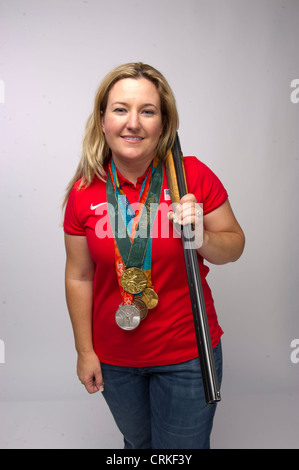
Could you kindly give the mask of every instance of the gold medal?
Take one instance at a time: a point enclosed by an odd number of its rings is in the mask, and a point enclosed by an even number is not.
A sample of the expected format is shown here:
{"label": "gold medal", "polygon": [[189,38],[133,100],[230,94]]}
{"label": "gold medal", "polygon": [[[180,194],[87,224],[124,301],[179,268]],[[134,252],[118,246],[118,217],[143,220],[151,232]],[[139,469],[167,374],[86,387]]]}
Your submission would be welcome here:
{"label": "gold medal", "polygon": [[126,292],[133,294],[137,294],[141,292],[146,288],[147,284],[147,276],[141,269],[134,267],[125,270],[121,277],[120,281],[123,288]]}
{"label": "gold medal", "polygon": [[152,309],[155,308],[158,303],[158,296],[156,292],[155,292],[153,288],[145,288],[141,296],[141,300],[147,305],[148,309]]}
{"label": "gold medal", "polygon": [[142,320],[146,317],[148,312],[148,308],[144,301],[140,298],[142,297],[135,297],[133,303],[134,306],[139,310],[140,314],[140,320]]}

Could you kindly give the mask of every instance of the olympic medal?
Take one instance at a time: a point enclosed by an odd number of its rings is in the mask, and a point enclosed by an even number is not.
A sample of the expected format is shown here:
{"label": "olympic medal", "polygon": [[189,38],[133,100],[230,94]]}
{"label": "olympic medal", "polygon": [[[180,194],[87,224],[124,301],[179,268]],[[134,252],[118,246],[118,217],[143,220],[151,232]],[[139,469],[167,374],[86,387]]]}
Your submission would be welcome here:
{"label": "olympic medal", "polygon": [[147,284],[147,277],[145,273],[141,269],[134,267],[125,270],[121,277],[121,281],[120,281],[123,288],[126,292],[133,294],[137,294],[141,292],[146,288]]}
{"label": "olympic medal", "polygon": [[115,315],[115,319],[117,324],[121,329],[128,330],[132,330],[138,327],[140,323],[141,319],[140,311],[139,310],[136,306],[132,305],[120,305]]}
{"label": "olympic medal", "polygon": [[141,321],[144,320],[147,315],[148,311],[148,308],[144,301],[140,298],[142,297],[135,297],[133,303],[138,309],[140,313],[140,317]]}
{"label": "olympic medal", "polygon": [[148,309],[151,309],[155,308],[158,303],[158,296],[154,289],[150,288],[145,288],[141,296],[141,300],[147,305]]}

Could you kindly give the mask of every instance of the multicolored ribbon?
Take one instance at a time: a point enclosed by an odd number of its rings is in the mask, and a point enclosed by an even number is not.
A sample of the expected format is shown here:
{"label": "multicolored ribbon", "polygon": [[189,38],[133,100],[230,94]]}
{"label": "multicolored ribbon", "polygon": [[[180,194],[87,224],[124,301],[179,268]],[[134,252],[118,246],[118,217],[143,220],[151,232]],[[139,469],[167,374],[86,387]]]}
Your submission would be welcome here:
{"label": "multicolored ribbon", "polygon": [[[114,233],[115,263],[117,276],[123,303],[131,305],[133,303],[134,295],[127,292],[122,288],[120,281],[122,275],[126,268],[133,267],[137,267],[143,270],[147,277],[147,288],[152,286],[151,272],[152,252],[152,243],[151,232],[157,210],[162,188],[163,176],[163,165],[156,156],[148,170],[140,191],[138,208],[135,213],[125,193],[120,185],[115,164],[113,160],[109,161],[107,179],[107,195],[108,209],[110,221]],[[109,209],[110,203],[114,210],[114,215]]]}

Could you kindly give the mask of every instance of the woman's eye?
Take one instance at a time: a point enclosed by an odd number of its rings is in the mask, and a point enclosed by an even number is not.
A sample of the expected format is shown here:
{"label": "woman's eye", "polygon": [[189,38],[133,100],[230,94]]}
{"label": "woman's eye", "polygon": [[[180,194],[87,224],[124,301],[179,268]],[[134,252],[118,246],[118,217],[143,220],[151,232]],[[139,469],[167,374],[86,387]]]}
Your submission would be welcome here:
{"label": "woman's eye", "polygon": [[150,109],[147,109],[143,111],[144,114],[149,116],[154,115],[154,111]]}
{"label": "woman's eye", "polygon": [[[141,115],[142,114],[145,116],[151,116],[155,114],[155,111],[151,109],[145,109],[141,111]],[[118,107],[114,109],[113,112],[117,114],[125,114],[127,113],[127,109],[126,108]]]}
{"label": "woman's eye", "polygon": [[117,108],[113,110],[115,111],[113,112],[120,114],[122,114],[126,112],[125,108]]}

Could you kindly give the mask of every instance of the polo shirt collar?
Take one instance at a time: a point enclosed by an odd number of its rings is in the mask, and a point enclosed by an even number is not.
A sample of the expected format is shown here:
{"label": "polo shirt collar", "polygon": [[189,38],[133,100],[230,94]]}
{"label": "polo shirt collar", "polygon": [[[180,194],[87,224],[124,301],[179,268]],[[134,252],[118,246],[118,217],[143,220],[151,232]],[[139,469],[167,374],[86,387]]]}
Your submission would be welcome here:
{"label": "polo shirt collar", "polygon": [[123,187],[127,186],[132,187],[135,189],[140,189],[142,185],[144,180],[146,177],[148,172],[148,168],[147,168],[144,174],[137,179],[136,185],[122,176],[121,174],[117,169],[117,173],[120,185]]}

